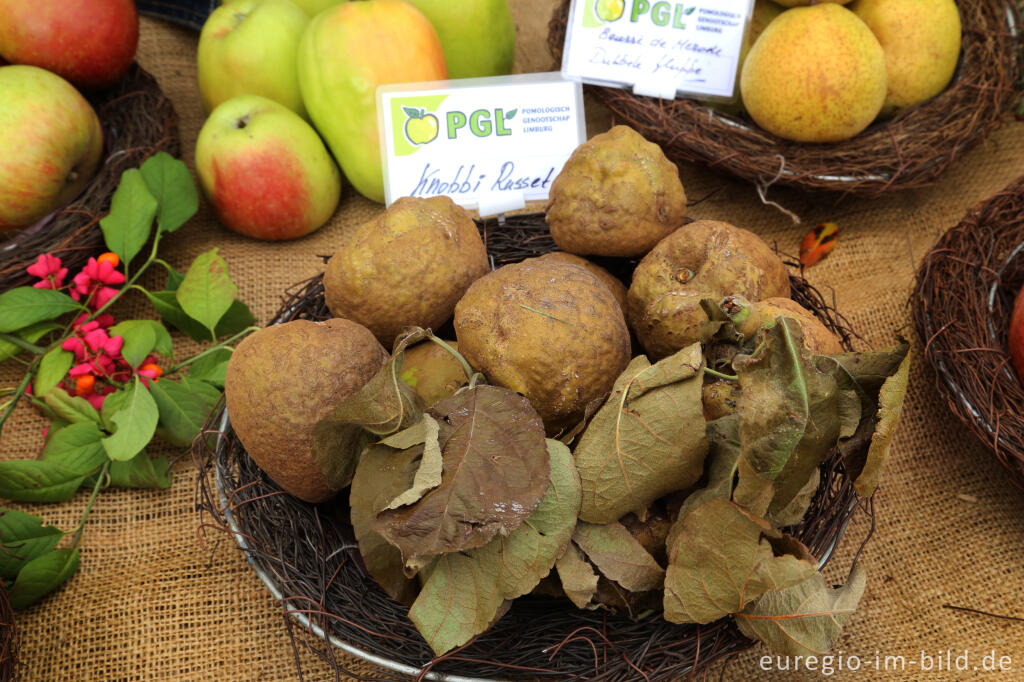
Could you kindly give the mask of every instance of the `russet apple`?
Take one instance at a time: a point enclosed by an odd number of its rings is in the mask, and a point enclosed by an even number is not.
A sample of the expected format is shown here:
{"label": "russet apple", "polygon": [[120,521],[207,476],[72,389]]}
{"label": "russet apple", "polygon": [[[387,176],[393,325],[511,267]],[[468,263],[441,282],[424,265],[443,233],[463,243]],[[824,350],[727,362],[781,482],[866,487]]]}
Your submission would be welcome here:
{"label": "russet apple", "polygon": [[299,87],[296,66],[296,52],[299,41],[309,21],[308,15],[290,0],[237,0],[216,9],[205,22],[199,38],[197,61],[200,96],[206,112],[210,112],[224,101],[243,94],[259,95],[276,101],[302,116],[307,117]]}
{"label": "russet apple", "polygon": [[1024,383],[1024,289],[1017,295],[1011,317],[1008,335],[1008,345],[1016,372],[1019,379]]}
{"label": "russet apple", "polygon": [[89,103],[70,83],[53,73],[33,66],[11,65],[0,67],[0,231],[26,227],[73,200],[87,185],[97,170],[103,152],[103,134],[97,115]]}
{"label": "russet apple", "polygon": [[[461,0],[457,3],[450,0],[406,0],[424,14],[431,22],[437,32],[443,47],[449,77],[453,79],[505,75],[512,72],[515,49],[515,31],[508,0]],[[622,12],[622,0],[617,0],[617,6],[620,17]]]}
{"label": "russet apple", "polygon": [[246,236],[267,240],[281,240],[301,237],[317,229],[329,220],[338,204],[341,188],[339,171],[316,131],[304,120],[288,108],[269,99],[254,95],[244,95],[228,100],[215,108],[201,129],[196,144],[195,163],[201,186],[221,222],[229,228]]}
{"label": "russet apple", "polygon": [[377,87],[384,84],[444,80],[447,76],[442,46],[431,23],[410,4],[399,0],[366,0],[357,2],[345,2],[322,12],[312,19],[300,42],[298,56],[299,83],[307,110],[317,129],[323,136],[348,179],[361,194],[377,202],[385,201],[375,96]]}
{"label": "russet apple", "polygon": [[110,86],[125,74],[135,57],[139,34],[138,14],[133,0],[0,0],[0,55],[12,63],[38,66],[58,74],[80,88],[96,89]]}

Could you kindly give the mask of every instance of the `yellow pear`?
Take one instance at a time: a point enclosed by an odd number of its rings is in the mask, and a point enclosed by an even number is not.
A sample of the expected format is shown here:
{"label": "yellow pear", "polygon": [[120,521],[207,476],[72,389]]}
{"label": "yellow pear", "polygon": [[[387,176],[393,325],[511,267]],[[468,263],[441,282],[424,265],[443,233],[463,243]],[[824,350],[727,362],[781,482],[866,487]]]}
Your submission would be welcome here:
{"label": "yellow pear", "polygon": [[865,23],[849,10],[837,4],[827,3],[788,10],[769,24],[751,49],[744,64],[740,80],[742,100],[749,114],[760,127],[779,136],[799,142],[832,142],[856,136],[875,119],[882,107],[886,94],[885,56],[879,43]]}
{"label": "yellow pear", "polygon": [[857,0],[850,9],[868,25],[882,46],[885,56],[888,80],[888,90],[882,114],[888,115],[923,102],[944,90],[952,78],[961,49],[961,20],[954,0]]}
{"label": "yellow pear", "polygon": [[743,109],[739,93],[738,83],[743,64],[750,49],[767,26],[776,18],[785,11],[785,8],[770,0],[756,0],[749,28],[744,36],[737,67],[737,85],[734,102],[724,102],[712,100],[701,100],[704,105],[724,113],[737,114]]}

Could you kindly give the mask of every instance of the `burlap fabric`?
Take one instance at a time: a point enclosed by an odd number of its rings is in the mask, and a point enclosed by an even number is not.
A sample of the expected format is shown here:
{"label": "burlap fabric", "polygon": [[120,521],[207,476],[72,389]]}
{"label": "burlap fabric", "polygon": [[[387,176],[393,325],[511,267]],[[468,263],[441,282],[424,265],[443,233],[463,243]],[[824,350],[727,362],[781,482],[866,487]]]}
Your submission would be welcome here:
{"label": "burlap fabric", "polygon": [[[23,644],[23,675],[26,680],[297,680],[296,660],[300,661],[307,680],[336,679],[330,667],[299,644],[295,655],[281,611],[229,539],[215,534],[199,539],[194,494],[195,470],[186,457],[175,465],[176,481],[170,491],[111,491],[101,495],[87,526],[80,572],[62,590],[18,616]],[[875,534],[860,560],[870,575],[867,591],[836,652],[861,657],[861,671],[835,675],[844,679],[962,679],[981,676],[986,654],[1011,657],[1013,669],[999,679],[1024,679],[1024,623],[944,609],[946,603],[1024,618],[1024,492],[1014,487],[997,463],[947,412],[934,393],[934,373],[918,358],[912,366],[910,394],[878,497]],[[795,253],[808,224],[836,220],[843,229],[836,252],[806,275],[817,287],[834,292],[836,303],[862,336],[861,348],[891,344],[897,331],[913,337],[907,300],[917,262],[940,234],[975,203],[1001,189],[1024,170],[1024,125],[1009,120],[982,146],[966,156],[934,188],[866,201],[771,191],[769,197],[801,216],[807,225],[797,226],[777,209],[763,205],[752,187],[692,166],[680,169],[690,197],[716,193],[691,211],[694,216],[723,219],[758,232],[785,252]],[[294,243],[268,244],[241,238],[218,225],[206,208],[162,247],[163,258],[182,268],[199,252],[217,246],[227,259],[242,298],[252,306],[260,322],[266,322],[278,306],[283,288],[320,270],[320,254],[331,254],[343,230],[381,210],[349,189],[333,222],[318,232]],[[179,111],[185,160],[192,164],[194,143],[203,119],[196,86],[196,34],[144,18],[139,61],[154,74]],[[554,67],[544,45],[546,23],[557,0],[511,0],[519,35],[517,71],[544,71]],[[22,408],[3,434],[2,457],[33,457],[41,446],[44,421]],[[711,677],[740,680],[778,680],[778,670],[762,670],[763,647],[712,668]],[[68,530],[77,523],[86,495],[63,505],[27,505],[23,507]],[[830,578],[842,579],[869,524],[861,515],[829,570]],[[953,660],[967,650],[974,671],[925,672],[920,652]],[[14,385],[22,368],[10,361],[0,367],[0,386]],[[607,128],[609,120],[592,102],[588,114],[592,134]],[[372,667],[339,654],[339,660],[351,673],[372,674]],[[119,316],[152,314],[145,305],[123,306]],[[791,676],[814,680],[819,672],[802,672]]]}

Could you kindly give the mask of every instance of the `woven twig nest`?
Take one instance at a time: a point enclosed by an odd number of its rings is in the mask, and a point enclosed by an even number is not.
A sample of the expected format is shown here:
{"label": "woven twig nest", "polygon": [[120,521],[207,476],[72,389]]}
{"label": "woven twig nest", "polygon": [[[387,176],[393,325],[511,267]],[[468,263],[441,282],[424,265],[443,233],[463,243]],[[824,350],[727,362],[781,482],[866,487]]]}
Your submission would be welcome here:
{"label": "woven twig nest", "polygon": [[[960,155],[983,139],[999,122],[1004,112],[1012,105],[1021,71],[1019,37],[1020,13],[1014,0],[961,0],[957,2],[963,27],[962,55],[953,81],[942,94],[889,120],[877,122],[855,138],[833,144],[804,144],[787,141],[761,129],[747,118],[722,113],[687,98],[668,101],[634,95],[626,90],[590,86],[588,90],[609,107],[618,122],[630,125],[649,140],[660,145],[669,159],[706,165],[763,187],[782,184],[805,190],[829,190],[861,195],[875,195],[892,190],[917,188],[933,183]],[[548,42],[552,55],[561,60],[570,0],[564,0],[551,19]]]}
{"label": "woven twig nest", "polygon": [[24,271],[42,253],[49,253],[61,258],[64,266],[74,273],[102,250],[103,238],[99,221],[109,210],[110,200],[124,171],[138,166],[151,155],[163,150],[177,157],[180,145],[177,127],[177,117],[172,104],[163,94],[154,78],[138,65],[133,65],[127,74],[112,87],[86,96],[98,114],[104,133],[104,158],[97,175],[76,200],[36,224],[17,233],[8,241],[0,243],[0,292],[19,286],[30,285],[37,280]]}
{"label": "woven twig nest", "polygon": [[[402,679],[431,672],[471,678],[529,679],[574,677],[601,680],[677,680],[715,660],[752,645],[728,619],[702,627],[673,625],[655,613],[640,621],[602,611],[579,610],[566,600],[538,597],[517,598],[509,612],[481,636],[437,659],[407,616],[407,608],[389,597],[365,570],[349,522],[348,496],[344,493],[328,504],[310,505],[282,492],[252,461],[233,433],[223,408],[212,415],[207,427],[215,436],[197,445],[201,507],[208,518],[232,533],[261,578],[292,615],[343,650],[391,670]],[[791,530],[824,563],[830,558],[854,512],[866,504],[857,497],[836,451],[821,468],[821,484],[803,521]],[[541,214],[512,217],[501,227],[491,220],[480,227],[496,266],[542,254],[555,248]],[[319,276],[292,288],[273,324],[299,319],[322,320],[331,316],[324,302],[322,281]],[[843,320],[805,280],[792,276],[792,297],[836,331],[849,349],[849,334]],[[633,263],[608,259],[601,263],[617,274],[629,276]],[[321,657],[337,665],[337,659],[326,650]]]}
{"label": "woven twig nest", "polygon": [[3,584],[0,584],[0,681],[9,682],[18,679],[18,655],[19,643],[14,614],[7,591]]}
{"label": "woven twig nest", "polygon": [[959,224],[942,236],[921,263],[912,301],[916,326],[925,348],[925,355],[936,371],[938,390],[954,414],[993,451],[998,459],[1014,474],[1016,482],[1024,488],[1024,386],[1015,374],[1007,344],[1008,329],[1016,295],[1024,283],[1024,176],[999,193],[973,208]]}

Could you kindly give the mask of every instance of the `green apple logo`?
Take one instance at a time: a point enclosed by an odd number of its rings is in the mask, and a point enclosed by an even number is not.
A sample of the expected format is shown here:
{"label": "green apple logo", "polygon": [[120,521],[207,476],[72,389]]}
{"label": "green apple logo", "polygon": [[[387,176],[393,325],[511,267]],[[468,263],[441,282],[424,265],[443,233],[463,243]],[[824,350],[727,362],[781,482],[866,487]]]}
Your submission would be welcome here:
{"label": "green apple logo", "polygon": [[606,22],[615,21],[622,17],[624,10],[624,0],[596,0],[595,11],[597,17]]}
{"label": "green apple logo", "polygon": [[438,136],[439,124],[437,118],[432,114],[427,113],[424,108],[401,107],[407,118],[404,125],[405,138],[413,145],[424,145],[434,140]]}

